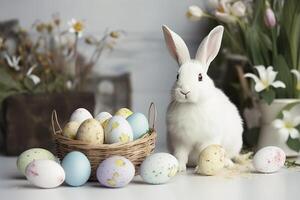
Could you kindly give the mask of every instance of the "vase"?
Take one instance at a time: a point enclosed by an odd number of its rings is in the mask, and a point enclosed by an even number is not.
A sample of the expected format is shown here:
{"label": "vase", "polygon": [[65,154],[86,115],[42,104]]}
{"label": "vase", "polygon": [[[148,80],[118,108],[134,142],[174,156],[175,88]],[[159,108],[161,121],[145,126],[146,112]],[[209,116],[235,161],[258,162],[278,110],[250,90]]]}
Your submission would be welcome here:
{"label": "vase", "polygon": [[[286,155],[290,157],[297,156],[299,155],[299,153],[289,148],[286,143],[287,137],[280,134],[279,133],[277,129],[272,125],[272,123],[276,118],[279,112],[286,106],[291,103],[300,102],[300,100],[298,99],[276,99],[269,105],[266,103],[261,101],[259,105],[260,106],[261,114],[260,124],[261,124],[260,128],[260,132],[258,142],[257,150],[267,146],[275,146],[279,147],[284,151]],[[300,115],[300,106],[296,106],[290,111],[295,115]]]}

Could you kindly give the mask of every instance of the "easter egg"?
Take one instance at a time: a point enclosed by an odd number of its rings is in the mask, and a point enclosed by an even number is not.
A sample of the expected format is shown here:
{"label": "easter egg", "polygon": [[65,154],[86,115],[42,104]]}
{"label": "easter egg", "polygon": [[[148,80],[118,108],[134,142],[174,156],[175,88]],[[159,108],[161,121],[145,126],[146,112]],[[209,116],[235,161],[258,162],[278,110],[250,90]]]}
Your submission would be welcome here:
{"label": "easter egg", "polygon": [[70,118],[70,121],[75,121],[79,123],[80,124],[87,119],[93,118],[93,117],[89,111],[83,108],[79,108],[75,110],[72,114]]}
{"label": "easter egg", "polygon": [[75,151],[68,153],[63,159],[61,164],[65,172],[66,176],[65,181],[68,185],[75,186],[80,186],[86,183],[90,177],[91,173],[91,166],[89,161],[87,157],[82,153],[78,151]]}
{"label": "easter egg", "polygon": [[20,154],[17,160],[17,167],[20,172],[24,175],[25,175],[25,170],[28,164],[34,160],[45,159],[56,161],[56,157],[49,151],[45,149],[39,148],[33,148],[28,150],[27,150]]}
{"label": "easter egg", "polygon": [[149,124],[147,118],[141,113],[134,113],[128,117],[127,120],[131,126],[133,133],[133,139],[137,139],[139,138],[148,132],[149,128]]}
{"label": "easter egg", "polygon": [[104,123],[108,121],[106,120],[109,120],[112,116],[110,113],[106,112],[101,112],[97,115],[96,115],[95,119],[99,121],[103,128],[104,128]]}
{"label": "easter egg", "polygon": [[33,160],[26,168],[25,174],[28,181],[34,185],[41,188],[52,188],[57,187],[63,183],[65,179],[65,173],[62,167],[56,162],[52,160]]}
{"label": "easter egg", "polygon": [[104,132],[102,127],[98,121],[94,119],[87,119],[82,123],[78,129],[76,137],[76,139],[81,140],[87,142],[91,144],[103,144],[104,140]]}
{"label": "easter egg", "polygon": [[129,109],[127,108],[122,108],[118,110],[115,114],[115,116],[121,116],[125,118],[125,119],[134,113]]}
{"label": "easter egg", "polygon": [[259,172],[266,173],[272,173],[277,171],[284,166],[285,160],[286,160],[286,156],[283,150],[278,147],[274,146],[268,146],[261,149],[254,155],[253,160],[253,165],[255,169]]}
{"label": "easter egg", "polygon": [[132,130],[130,125],[126,119],[120,116],[113,116],[109,121],[105,129],[105,143],[109,144],[116,143],[124,143],[129,142],[133,140],[133,135]]}
{"label": "easter egg", "polygon": [[124,157],[120,156],[113,156],[106,159],[102,162],[99,165],[97,169],[97,178],[101,185],[114,188],[123,187],[127,185],[133,178],[135,174],[135,169],[133,164],[129,160]]}
{"label": "easter egg", "polygon": [[196,168],[195,172],[204,175],[215,175],[224,167],[225,163],[225,150],[219,145],[210,145],[207,147],[200,153],[197,167]]}
{"label": "easter egg", "polygon": [[172,155],[167,153],[156,153],[147,157],[142,163],[140,169],[140,174],[142,178],[146,183],[153,184],[162,184],[167,182],[173,177],[177,174],[178,168],[178,162],[176,158]]}
{"label": "easter egg", "polygon": [[69,122],[64,126],[63,131],[63,135],[69,138],[74,139],[75,139],[77,132],[78,129],[80,125],[79,123],[75,121],[70,121],[72,122]]}

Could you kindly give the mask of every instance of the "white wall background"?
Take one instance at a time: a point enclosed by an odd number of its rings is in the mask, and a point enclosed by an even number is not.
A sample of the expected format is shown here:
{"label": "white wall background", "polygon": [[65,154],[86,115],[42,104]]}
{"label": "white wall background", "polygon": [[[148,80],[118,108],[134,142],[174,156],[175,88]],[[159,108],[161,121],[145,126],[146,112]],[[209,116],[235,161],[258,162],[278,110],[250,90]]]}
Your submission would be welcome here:
{"label": "white wall background", "polygon": [[117,46],[114,52],[97,65],[95,71],[102,73],[118,73],[121,71],[130,71],[132,75],[133,101],[133,110],[145,113],[146,115],[151,100],[156,103],[158,110],[157,129],[159,136],[158,147],[165,150],[165,137],[166,133],[165,118],[166,109],[170,98],[169,93],[176,76],[177,67],[175,62],[170,57],[164,43],[161,28],[161,24],[166,24],[185,39],[185,40],[193,53],[200,42],[203,25],[186,20],[185,13],[188,6],[194,4],[202,4],[201,0],[18,0],[0,0],[0,20],[15,18],[19,19],[21,24],[25,27],[29,28],[36,19],[44,20],[49,20],[52,14],[58,12],[63,21],[67,22],[70,18],[83,19],[86,21],[86,33],[101,34],[106,28],[115,29],[121,29],[126,31],[127,35]]}

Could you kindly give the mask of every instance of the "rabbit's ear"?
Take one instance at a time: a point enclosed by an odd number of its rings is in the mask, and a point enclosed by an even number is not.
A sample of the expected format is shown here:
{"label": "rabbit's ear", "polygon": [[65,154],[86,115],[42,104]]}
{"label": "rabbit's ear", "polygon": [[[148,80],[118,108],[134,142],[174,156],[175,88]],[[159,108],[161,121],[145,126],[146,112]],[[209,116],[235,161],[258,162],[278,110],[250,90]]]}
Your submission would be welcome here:
{"label": "rabbit's ear", "polygon": [[162,27],[164,35],[165,41],[170,53],[174,59],[178,62],[179,65],[181,65],[189,60],[190,60],[190,56],[189,51],[185,43],[181,37],[177,34],[164,25]]}
{"label": "rabbit's ear", "polygon": [[206,66],[206,70],[207,70],[210,64],[217,55],[219,51],[221,44],[224,27],[220,25],[216,27],[203,39],[197,51],[195,59],[199,61]]}

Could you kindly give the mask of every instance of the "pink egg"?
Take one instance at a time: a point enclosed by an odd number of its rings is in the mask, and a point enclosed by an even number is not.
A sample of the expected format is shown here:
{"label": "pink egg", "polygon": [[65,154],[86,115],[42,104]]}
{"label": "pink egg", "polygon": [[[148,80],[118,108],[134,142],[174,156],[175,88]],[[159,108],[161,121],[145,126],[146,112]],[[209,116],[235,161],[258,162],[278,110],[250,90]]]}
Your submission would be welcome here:
{"label": "pink egg", "polygon": [[101,185],[114,188],[123,187],[127,185],[133,178],[135,174],[135,169],[133,164],[129,160],[124,157],[120,156],[112,156],[100,163],[97,169],[97,178]]}

